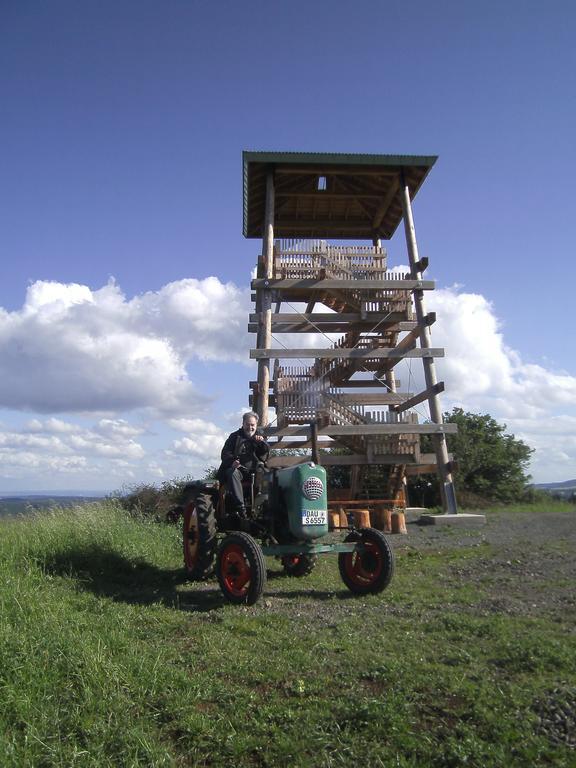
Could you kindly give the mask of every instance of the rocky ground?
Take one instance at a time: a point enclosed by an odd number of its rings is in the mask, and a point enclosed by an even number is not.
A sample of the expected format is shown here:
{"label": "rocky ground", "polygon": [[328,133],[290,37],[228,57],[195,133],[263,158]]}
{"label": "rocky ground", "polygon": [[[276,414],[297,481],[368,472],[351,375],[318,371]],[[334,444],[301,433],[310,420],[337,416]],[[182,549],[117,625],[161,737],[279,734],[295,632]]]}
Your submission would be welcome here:
{"label": "rocky ground", "polygon": [[[487,513],[485,526],[470,526],[420,525],[416,519],[408,520],[406,536],[390,536],[393,547],[398,550],[439,550],[466,547],[480,547],[479,554],[469,564],[460,564],[449,567],[450,575],[464,579],[469,583],[492,584],[491,596],[473,607],[477,613],[494,612],[551,616],[556,615],[576,614],[576,508],[574,513],[564,512],[499,511]],[[482,549],[486,549],[486,556],[481,555]]]}

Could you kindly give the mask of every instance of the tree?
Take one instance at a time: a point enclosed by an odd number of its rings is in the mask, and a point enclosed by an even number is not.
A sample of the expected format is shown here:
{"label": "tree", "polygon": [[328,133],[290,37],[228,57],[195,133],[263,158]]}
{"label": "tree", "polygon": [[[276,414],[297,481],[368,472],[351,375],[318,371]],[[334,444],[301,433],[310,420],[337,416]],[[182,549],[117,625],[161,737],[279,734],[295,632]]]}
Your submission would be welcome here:
{"label": "tree", "polygon": [[458,433],[447,437],[448,446],[458,464],[457,482],[463,489],[485,498],[508,502],[519,499],[523,493],[530,478],[525,472],[533,450],[522,441],[505,432],[506,426],[500,424],[488,414],[482,415],[465,412],[460,408],[454,408],[452,412],[445,415],[445,421],[458,424]]}
{"label": "tree", "polygon": [[[455,477],[457,494],[461,497],[469,494],[489,501],[512,502],[522,497],[530,478],[526,473],[527,465],[533,450],[522,441],[506,433],[506,426],[500,424],[490,416],[465,412],[460,408],[454,408],[451,413],[444,414],[444,421],[458,424],[458,433],[447,437],[448,449],[453,455],[458,467]],[[422,450],[432,450],[431,438],[427,437],[422,443]],[[430,480],[437,488],[437,479],[430,475]]]}

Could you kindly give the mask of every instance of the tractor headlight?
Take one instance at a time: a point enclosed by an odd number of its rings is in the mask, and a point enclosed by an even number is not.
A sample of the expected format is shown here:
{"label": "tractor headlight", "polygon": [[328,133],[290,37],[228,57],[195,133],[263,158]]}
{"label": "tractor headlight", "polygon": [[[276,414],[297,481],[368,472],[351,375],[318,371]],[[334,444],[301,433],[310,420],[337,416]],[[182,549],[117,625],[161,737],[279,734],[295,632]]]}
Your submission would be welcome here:
{"label": "tractor headlight", "polygon": [[324,492],[324,484],[320,478],[313,476],[305,480],[302,485],[302,491],[305,497],[310,500],[317,500],[321,498]]}

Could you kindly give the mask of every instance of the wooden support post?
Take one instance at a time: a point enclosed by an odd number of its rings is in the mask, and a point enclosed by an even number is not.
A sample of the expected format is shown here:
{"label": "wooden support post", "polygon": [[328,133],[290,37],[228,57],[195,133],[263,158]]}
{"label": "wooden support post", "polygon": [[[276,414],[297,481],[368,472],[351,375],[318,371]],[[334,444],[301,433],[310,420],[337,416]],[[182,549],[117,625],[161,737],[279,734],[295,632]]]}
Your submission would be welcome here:
{"label": "wooden support post", "polygon": [[393,511],[391,517],[391,532],[399,534],[407,534],[407,530],[405,520],[405,516],[403,511]]}
{"label": "wooden support post", "polygon": [[369,509],[353,509],[352,512],[355,526],[358,528],[365,528],[370,527],[370,514]]}
{"label": "wooden support post", "polygon": [[[433,438],[440,478],[440,485],[444,514],[457,514],[457,507],[452,476],[449,470],[449,462],[446,438],[443,433],[437,433]],[[421,280],[420,264],[410,197],[409,187],[402,172],[401,196],[405,234],[412,275],[414,279]],[[435,390],[437,382],[434,359],[430,357],[424,357],[423,362],[426,387],[431,393],[428,399],[431,419],[435,424],[442,424],[443,420],[439,397]],[[414,293],[414,301],[417,320],[420,326],[420,346],[424,349],[431,348],[431,335],[430,328],[425,322],[424,290],[416,289]]]}
{"label": "wooden support post", "polygon": [[[275,196],[273,171],[271,170],[267,174],[265,216],[263,236],[263,271],[265,280],[272,278],[274,259],[273,249],[274,237],[274,208]],[[257,305],[259,312],[257,343],[258,349],[269,349],[272,341],[271,330],[271,290],[265,287],[258,290]],[[268,408],[268,399],[270,380],[270,358],[263,358],[258,360],[258,387],[256,412],[258,413],[260,426],[266,427],[269,421]]]}

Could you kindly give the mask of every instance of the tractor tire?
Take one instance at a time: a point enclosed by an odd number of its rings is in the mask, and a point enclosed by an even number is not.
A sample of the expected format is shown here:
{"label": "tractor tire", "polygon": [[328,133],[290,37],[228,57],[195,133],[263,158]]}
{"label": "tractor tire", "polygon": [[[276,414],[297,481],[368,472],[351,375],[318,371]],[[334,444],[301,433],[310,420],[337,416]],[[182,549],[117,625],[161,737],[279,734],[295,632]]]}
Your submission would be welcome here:
{"label": "tractor tire", "polygon": [[281,558],[282,565],[287,576],[299,578],[299,577],[303,577],[311,573],[317,564],[317,556],[312,554],[301,554],[297,555],[286,555]]}
{"label": "tractor tire", "polygon": [[217,533],[214,507],[210,494],[200,493],[195,499],[189,502],[184,511],[183,537],[184,561],[188,577],[192,580],[203,580],[212,575],[217,543],[216,533]]}
{"label": "tractor tire", "polygon": [[216,569],[221,590],[228,601],[235,604],[253,605],[260,597],[265,587],[267,574],[265,562],[261,547],[251,535],[241,532],[237,532],[229,535],[224,538],[218,551]]}
{"label": "tractor tire", "polygon": [[374,594],[383,591],[391,581],[394,571],[394,556],[391,548],[384,534],[374,528],[364,528],[347,535],[345,542],[361,542],[365,547],[365,552],[340,553],[338,559],[338,565],[341,577],[344,583],[351,592],[358,595]]}

